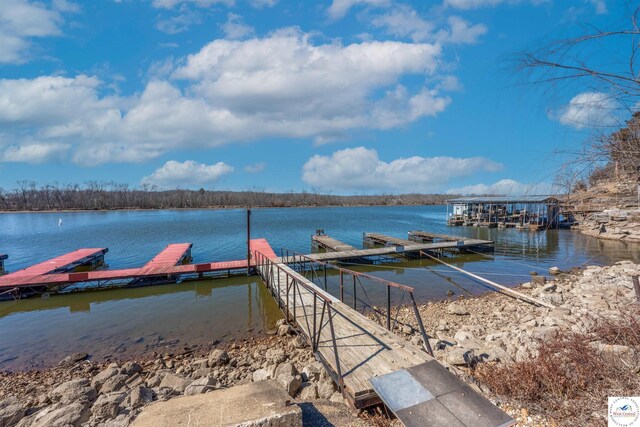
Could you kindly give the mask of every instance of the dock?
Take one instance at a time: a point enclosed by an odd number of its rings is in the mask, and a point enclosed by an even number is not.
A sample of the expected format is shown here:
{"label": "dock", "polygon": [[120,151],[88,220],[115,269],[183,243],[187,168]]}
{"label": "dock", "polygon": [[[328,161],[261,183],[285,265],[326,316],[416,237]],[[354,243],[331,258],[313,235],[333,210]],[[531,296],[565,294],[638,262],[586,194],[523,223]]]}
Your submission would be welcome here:
{"label": "dock", "polygon": [[192,243],[181,243],[179,244],[170,244],[162,251],[155,256],[152,260],[145,264],[144,268],[151,268],[173,266],[182,264],[186,264],[191,261],[191,255]]}
{"label": "dock", "polygon": [[[81,262],[85,265],[87,261],[100,254],[104,263],[104,254],[109,249],[82,249],[28,268],[0,277],[0,296],[18,298],[36,293],[53,292],[60,292],[81,284],[92,283],[94,288],[100,288],[127,285],[138,286],[145,281],[149,284],[201,279],[209,276],[222,274],[228,276],[233,272],[242,273],[252,266],[245,260],[225,261],[194,264],[179,264],[191,258],[192,243],[170,245],[142,267],[136,268],[74,272],[72,267]],[[252,239],[251,250],[272,251],[266,239]]]}
{"label": "dock", "polygon": [[427,243],[437,241],[442,241],[451,242],[465,239],[461,237],[441,234],[432,233],[419,230],[413,231],[408,231],[408,239],[413,242],[423,243]]}
{"label": "dock", "polygon": [[[405,424],[410,421],[429,420],[429,425],[446,426],[450,419],[461,418],[483,420],[482,425],[510,425],[511,418],[469,387],[463,388],[456,376],[442,367],[435,384],[432,376],[416,374],[412,376],[407,371],[426,372],[438,363],[432,356],[391,332],[387,316],[388,329],[370,319],[327,292],[283,262],[273,254],[266,254],[256,251],[253,255],[257,271],[289,321],[299,328],[313,350],[316,357],[324,366],[331,377],[338,385],[343,395],[353,408],[363,408],[380,403],[382,399],[376,389],[383,389],[392,383],[395,375],[406,373],[413,379],[414,385],[423,391],[422,395],[432,397],[417,401],[412,395],[417,388],[394,387],[394,394],[421,405],[431,399],[437,404],[444,390],[437,390],[438,384],[456,384],[449,395],[450,399],[445,410],[450,418],[440,420],[432,414],[426,418],[406,411],[395,413]],[[412,288],[387,281],[387,286],[410,292],[412,297]],[[314,262],[304,255],[297,258],[297,262]],[[341,275],[349,274],[349,270],[340,269]],[[354,278],[364,273],[350,272]],[[469,402],[469,397],[473,398],[473,407]],[[289,257],[292,264],[296,257]],[[422,322],[418,320],[423,334]]]}
{"label": "dock", "polygon": [[406,246],[414,244],[415,242],[408,240],[382,234],[376,233],[364,233],[363,238],[364,242],[371,244],[387,246]]}
{"label": "dock", "polygon": [[356,250],[356,248],[326,235],[319,235],[315,234],[317,235],[312,235],[312,246],[316,248],[324,249],[325,251],[338,252],[342,252],[347,251]]}

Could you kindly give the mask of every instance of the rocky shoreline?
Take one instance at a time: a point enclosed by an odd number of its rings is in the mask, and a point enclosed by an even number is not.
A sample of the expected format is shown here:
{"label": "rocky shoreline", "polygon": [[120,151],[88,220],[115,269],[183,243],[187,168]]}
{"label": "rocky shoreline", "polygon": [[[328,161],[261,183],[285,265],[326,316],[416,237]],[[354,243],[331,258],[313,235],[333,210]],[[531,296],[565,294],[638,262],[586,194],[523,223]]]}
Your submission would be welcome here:
{"label": "rocky shoreline", "polygon": [[630,210],[610,209],[593,215],[571,228],[579,230],[583,234],[593,237],[608,240],[614,240],[635,243],[640,243],[640,210]]}
{"label": "rocky shoreline", "polygon": [[[264,337],[253,337],[231,344],[212,343],[208,348],[184,346],[177,350],[167,350],[147,359],[96,363],[82,353],[69,355],[58,367],[38,371],[0,372],[0,426],[128,426],[146,404],[267,379],[274,379],[295,399],[302,401],[333,402],[345,408],[342,397],[320,363],[316,361],[302,337],[281,319],[277,330]],[[473,367],[484,362],[507,364],[529,360],[535,356],[539,345],[561,331],[585,332],[592,326],[595,317],[614,318],[638,305],[630,276],[640,274],[640,266],[624,260],[610,267],[587,267],[576,274],[553,271],[552,280],[539,276],[519,287],[519,291],[554,305],[554,309],[541,307],[495,292],[472,298],[457,298],[424,304],[419,307],[436,359],[472,383],[518,421],[518,425],[555,425],[548,415],[515,401],[498,397],[485,385],[472,378]],[[593,347],[639,369],[640,348],[594,342]],[[410,307],[401,307],[396,332],[419,347],[422,341]],[[369,425],[362,419],[348,414],[344,425]],[[604,408],[593,408],[594,417],[606,417]]]}
{"label": "rocky shoreline", "polygon": [[[188,396],[265,379],[274,379],[293,396],[303,400],[320,399],[342,403],[342,397],[333,383],[300,336],[296,335],[291,327],[280,320],[276,334],[260,338],[253,338],[234,344],[213,344],[210,349],[193,349],[186,346],[179,350],[157,354],[155,358],[145,360],[95,363],[88,359],[86,353],[78,353],[67,356],[57,367],[38,371],[0,372],[0,426],[19,426],[128,426],[146,404],[184,395]],[[359,420],[353,416],[356,425]]]}

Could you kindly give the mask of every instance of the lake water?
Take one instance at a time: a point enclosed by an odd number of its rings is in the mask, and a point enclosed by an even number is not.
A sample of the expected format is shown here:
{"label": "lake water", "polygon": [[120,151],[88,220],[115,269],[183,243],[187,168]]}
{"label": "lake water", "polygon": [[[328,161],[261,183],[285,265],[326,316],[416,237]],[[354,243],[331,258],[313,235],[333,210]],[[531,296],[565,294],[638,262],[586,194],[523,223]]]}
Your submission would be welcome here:
{"label": "lake water", "polygon": [[[259,333],[271,328],[282,315],[258,277],[240,277],[130,289],[115,289],[53,296],[0,303],[0,369],[13,369],[28,366],[39,367],[54,364],[70,352],[85,351],[95,358],[142,353],[178,345],[203,343]],[[254,209],[252,213],[252,237],[265,237],[277,253],[282,247],[307,254],[311,249],[310,236],[320,227],[329,235],[356,247],[362,247],[362,232],[377,232],[405,238],[408,230],[420,229],[437,233],[461,235],[496,241],[495,252],[491,255],[470,254],[451,259],[453,264],[502,284],[513,285],[527,281],[532,270],[545,275],[549,267],[556,266],[565,269],[586,264],[608,264],[625,258],[640,262],[640,245],[596,240],[564,229],[533,233],[510,229],[492,229],[446,226],[444,206],[308,208]],[[242,259],[246,253],[246,211],[238,210],[150,211],[117,211],[105,212],[0,214],[0,253],[9,253],[6,269],[13,271],[82,247],[109,247],[106,260],[111,268],[140,267],[170,243],[191,242],[194,262]],[[483,293],[488,289],[468,277],[427,260],[414,261],[352,268],[414,287],[418,301],[446,298],[449,289],[457,295]],[[374,303],[382,296],[382,289],[365,284],[370,301]],[[335,288],[335,277],[329,277],[330,287]]]}

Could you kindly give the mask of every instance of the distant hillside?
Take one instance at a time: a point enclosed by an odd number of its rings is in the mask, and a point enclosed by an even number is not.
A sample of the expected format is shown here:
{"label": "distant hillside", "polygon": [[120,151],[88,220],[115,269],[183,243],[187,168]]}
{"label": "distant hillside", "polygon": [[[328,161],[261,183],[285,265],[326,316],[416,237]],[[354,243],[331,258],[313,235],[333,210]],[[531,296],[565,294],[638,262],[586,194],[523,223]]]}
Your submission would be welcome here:
{"label": "distant hillside", "polygon": [[83,210],[152,209],[240,208],[251,207],[291,207],[385,205],[425,205],[442,204],[456,195],[430,194],[379,195],[363,195],[341,196],[307,192],[271,193],[259,191],[251,191],[235,192],[231,191],[187,190],[180,189],[164,191],[156,191],[145,189],[129,189],[127,185],[90,183],[82,187],[77,185],[57,186],[49,185],[37,187],[34,182],[22,182],[16,189],[9,191],[0,190],[0,211],[38,211]]}

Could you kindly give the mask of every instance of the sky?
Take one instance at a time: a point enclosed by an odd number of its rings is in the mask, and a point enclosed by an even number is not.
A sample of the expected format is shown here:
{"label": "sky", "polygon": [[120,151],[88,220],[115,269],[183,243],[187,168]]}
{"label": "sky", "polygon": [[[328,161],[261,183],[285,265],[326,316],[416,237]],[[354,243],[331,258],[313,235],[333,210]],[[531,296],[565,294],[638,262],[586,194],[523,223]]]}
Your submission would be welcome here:
{"label": "sky", "polygon": [[[586,24],[604,29],[625,22],[625,2],[616,0],[442,0],[427,1],[359,0],[294,1],[280,0],[150,0],[50,1],[0,0],[0,187],[10,189],[24,179],[43,185],[107,181],[147,188],[202,188],[219,190],[310,191],[334,194],[454,193],[537,194],[552,192],[553,177],[569,152],[582,145],[596,127],[611,120],[598,100],[606,100],[607,94],[577,83],[551,87],[527,83],[527,75],[513,60],[517,52],[538,48],[552,40],[579,33]],[[624,58],[630,46],[620,43],[592,53],[597,59]]]}

